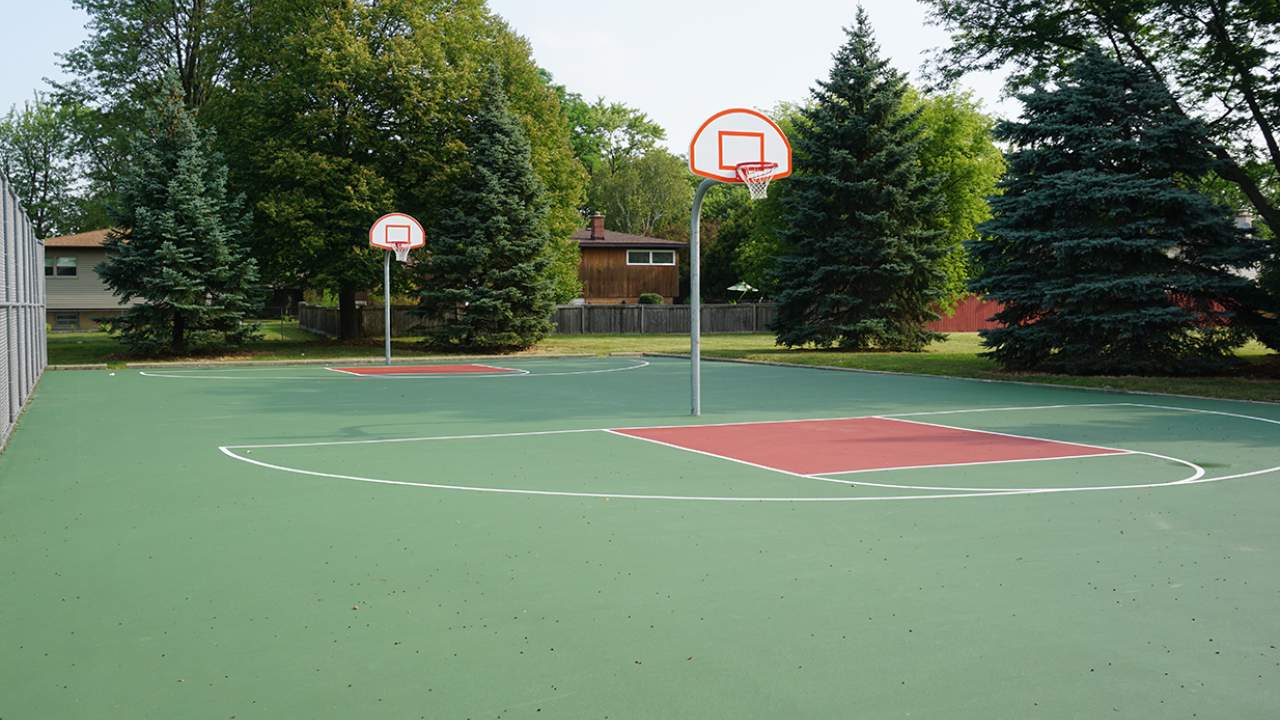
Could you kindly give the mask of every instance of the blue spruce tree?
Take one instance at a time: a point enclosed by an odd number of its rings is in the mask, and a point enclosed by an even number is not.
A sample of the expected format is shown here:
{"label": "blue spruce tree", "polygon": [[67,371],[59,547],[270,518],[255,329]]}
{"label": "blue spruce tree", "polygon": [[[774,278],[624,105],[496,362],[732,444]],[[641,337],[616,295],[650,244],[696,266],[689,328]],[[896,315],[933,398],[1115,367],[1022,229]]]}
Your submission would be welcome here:
{"label": "blue spruce tree", "polygon": [[242,242],[248,219],[241,199],[227,194],[227,169],[211,146],[211,134],[200,129],[184,103],[181,85],[171,76],[165,85],[165,94],[146,115],[147,127],[133,138],[126,174],[121,178],[118,203],[112,208],[113,229],[106,241],[107,260],[96,269],[106,284],[122,301],[140,300],[109,323],[135,353],[147,354],[211,351],[242,345],[256,334],[257,326],[249,320],[261,304],[257,265]]}
{"label": "blue spruce tree", "polygon": [[554,302],[548,246],[551,240],[543,220],[547,210],[544,189],[532,169],[529,141],[509,107],[497,68],[492,70],[463,137],[466,147],[466,165],[455,175],[442,212],[431,228],[427,259],[421,268],[422,288],[420,311],[436,323],[428,333],[427,344],[445,350],[513,350],[531,347],[551,329],[550,317]]}
{"label": "blue spruce tree", "polygon": [[1001,196],[992,199],[995,218],[980,228],[987,238],[970,244],[980,272],[972,289],[1006,305],[995,317],[1006,326],[982,333],[990,355],[1005,368],[1083,374],[1197,374],[1216,370],[1233,361],[1232,351],[1252,334],[1274,339],[1278,329],[1273,315],[1268,319],[1266,292],[1239,271],[1257,267],[1268,254],[1267,244],[1235,227],[1232,209],[1217,205],[1195,187],[1213,168],[1200,124],[1175,112],[1166,89],[1140,69],[1127,67],[1094,50],[1079,59],[1062,85],[1025,94],[1023,119],[999,124],[996,136],[1013,146]]}
{"label": "blue spruce tree", "polygon": [[937,318],[934,308],[944,296],[947,282],[943,261],[949,250],[943,233],[928,227],[942,205],[937,182],[923,174],[920,161],[921,135],[917,113],[904,111],[905,77],[882,59],[865,11],[860,10],[827,80],[820,82],[793,133],[798,174],[789,179],[780,221],[782,250],[772,276],[778,291],[777,343],[784,345],[915,351],[943,336],[927,329],[924,324]]}

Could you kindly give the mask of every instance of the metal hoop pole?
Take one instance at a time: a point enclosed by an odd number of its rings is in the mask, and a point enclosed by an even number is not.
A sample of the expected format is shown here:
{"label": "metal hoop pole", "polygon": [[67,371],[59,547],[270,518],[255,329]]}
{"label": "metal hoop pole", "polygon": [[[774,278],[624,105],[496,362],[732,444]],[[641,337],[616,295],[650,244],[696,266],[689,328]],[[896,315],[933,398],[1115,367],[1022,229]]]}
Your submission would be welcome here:
{"label": "metal hoop pole", "polygon": [[392,250],[384,250],[384,343],[385,365],[392,365],[391,320],[391,271],[390,273]]}
{"label": "metal hoop pole", "polygon": [[701,309],[700,286],[700,215],[704,196],[709,189],[720,181],[709,178],[702,180],[695,193],[691,216],[691,229],[689,253],[690,271],[691,383],[691,414],[696,417],[701,415],[700,339],[700,313]]}

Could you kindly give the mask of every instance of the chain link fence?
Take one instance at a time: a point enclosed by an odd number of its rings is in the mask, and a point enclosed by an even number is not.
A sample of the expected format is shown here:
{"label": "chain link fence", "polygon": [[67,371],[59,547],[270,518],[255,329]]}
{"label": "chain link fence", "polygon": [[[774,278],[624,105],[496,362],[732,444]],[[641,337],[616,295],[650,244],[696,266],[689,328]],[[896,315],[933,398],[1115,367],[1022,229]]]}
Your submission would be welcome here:
{"label": "chain link fence", "polygon": [[20,206],[18,199],[5,179],[0,176],[0,449],[5,445],[23,408],[47,364],[45,307],[44,246],[36,237],[32,225]]}

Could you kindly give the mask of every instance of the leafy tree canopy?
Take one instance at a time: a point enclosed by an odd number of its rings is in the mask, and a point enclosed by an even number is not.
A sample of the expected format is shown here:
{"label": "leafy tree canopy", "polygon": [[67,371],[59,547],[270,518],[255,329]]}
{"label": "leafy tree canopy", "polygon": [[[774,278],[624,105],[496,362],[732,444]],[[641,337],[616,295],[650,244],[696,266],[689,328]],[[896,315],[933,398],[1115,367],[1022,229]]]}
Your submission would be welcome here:
{"label": "leafy tree canopy", "polygon": [[[1211,170],[1237,187],[1272,229],[1280,228],[1280,211],[1276,196],[1280,167],[1280,141],[1277,137],[1280,107],[1280,6],[1272,0],[1064,0],[1055,4],[1022,0],[924,0],[934,20],[952,32],[952,44],[936,58],[940,77],[951,80],[969,72],[1012,68],[1011,87],[1024,88],[1063,76],[1074,61],[1096,43],[1114,59],[1141,67],[1170,92],[1174,112],[1199,119],[1214,142],[1208,147],[1216,161]],[[1261,179],[1249,167],[1255,158],[1264,159],[1268,168]]]}
{"label": "leafy tree canopy", "polygon": [[221,130],[235,177],[256,205],[258,253],[267,262],[270,278],[339,292],[346,334],[355,335],[354,292],[378,284],[379,257],[364,246],[368,226],[380,213],[397,208],[423,220],[430,244],[436,218],[448,208],[449,187],[461,180],[475,107],[489,64],[499,65],[510,108],[530,142],[533,167],[546,190],[549,210],[539,217],[554,240],[547,248],[549,276],[555,281],[557,298],[577,296],[577,248],[567,241],[579,224],[586,177],[570,146],[567,125],[559,100],[531,60],[529,47],[479,0],[389,0],[373,4],[311,0],[263,0],[249,13],[228,22],[224,30],[231,49],[225,83],[231,91],[211,98],[204,115]]}
{"label": "leafy tree canopy", "polygon": [[79,175],[79,155],[73,129],[76,115],[83,110],[74,106],[53,104],[37,93],[33,101],[25,104],[21,110],[14,108],[0,120],[0,174],[8,178],[32,224],[37,237],[42,238],[81,230],[84,218]]}
{"label": "leafy tree canopy", "polygon": [[73,0],[73,5],[87,14],[88,37],[61,57],[65,81],[54,83],[58,103],[86,108],[75,124],[93,186],[89,192],[105,204],[114,194],[134,133],[146,125],[145,108],[166,93],[166,78],[173,77],[180,83],[185,104],[197,112],[218,89],[226,65],[228,50],[224,29],[226,20],[240,14],[244,9],[238,0]]}
{"label": "leafy tree canopy", "polygon": [[603,165],[593,178],[591,190],[591,206],[604,214],[608,228],[617,231],[654,237],[686,237],[692,194],[686,161],[664,150],[655,148],[638,157],[625,157],[610,165]]}
{"label": "leafy tree canopy", "polygon": [[[665,130],[641,111],[621,103],[599,98],[590,103],[579,94],[571,92],[562,85],[552,85],[561,101],[570,129],[571,141],[575,154],[590,173],[595,174],[601,170],[616,171],[621,161],[642,157],[666,139]],[[544,76],[550,83],[550,75],[544,72]]]}
{"label": "leafy tree canopy", "polygon": [[945,267],[948,279],[946,296],[939,309],[944,312],[950,311],[968,292],[971,269],[964,243],[977,239],[977,226],[992,217],[988,198],[997,192],[997,183],[1005,169],[1004,157],[992,138],[994,121],[982,112],[977,101],[965,93],[944,93],[924,94],[910,92],[905,105],[909,111],[917,110],[922,134],[920,157],[923,173],[938,179],[943,204],[930,225],[945,233],[949,247]]}

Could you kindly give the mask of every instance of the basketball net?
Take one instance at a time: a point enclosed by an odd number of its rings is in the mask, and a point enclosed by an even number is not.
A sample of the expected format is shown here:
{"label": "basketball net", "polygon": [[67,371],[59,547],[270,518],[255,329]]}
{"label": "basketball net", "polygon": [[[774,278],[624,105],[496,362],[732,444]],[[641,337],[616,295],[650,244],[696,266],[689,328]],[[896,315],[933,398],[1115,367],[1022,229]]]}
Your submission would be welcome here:
{"label": "basketball net", "polygon": [[410,244],[406,243],[398,243],[393,246],[396,259],[400,262],[403,263],[407,262],[410,252],[412,248]]}
{"label": "basketball net", "polygon": [[736,165],[736,175],[748,188],[752,200],[761,200],[767,198],[767,190],[771,180],[778,168],[778,164],[771,162],[748,162]]}

